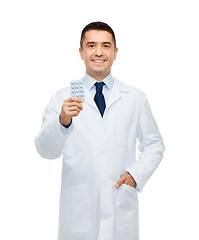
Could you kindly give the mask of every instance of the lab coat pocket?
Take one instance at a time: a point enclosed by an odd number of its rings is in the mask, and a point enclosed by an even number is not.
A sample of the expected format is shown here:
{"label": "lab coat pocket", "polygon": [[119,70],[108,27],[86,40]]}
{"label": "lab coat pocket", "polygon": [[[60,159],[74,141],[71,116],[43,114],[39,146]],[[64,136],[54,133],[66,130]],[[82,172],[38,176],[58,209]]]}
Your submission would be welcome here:
{"label": "lab coat pocket", "polygon": [[91,226],[91,215],[89,197],[88,188],[88,184],[86,183],[82,183],[84,184],[81,184],[70,187],[63,188],[61,191],[60,206],[60,231],[67,232],[87,232],[90,230]]}
{"label": "lab coat pocket", "polygon": [[115,222],[116,230],[119,231],[138,231],[138,200],[137,193],[136,189],[128,185],[124,184],[122,184],[117,190],[116,198],[115,213]]}

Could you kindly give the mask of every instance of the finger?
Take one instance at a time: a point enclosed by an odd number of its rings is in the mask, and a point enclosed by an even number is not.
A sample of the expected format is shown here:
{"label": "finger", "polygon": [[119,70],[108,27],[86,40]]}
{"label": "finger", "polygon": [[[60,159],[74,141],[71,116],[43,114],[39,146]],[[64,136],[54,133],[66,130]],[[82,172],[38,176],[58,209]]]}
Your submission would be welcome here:
{"label": "finger", "polygon": [[72,107],[67,107],[67,111],[71,111],[69,112],[73,111],[77,111],[79,114],[80,110],[78,107],[79,106],[70,106]]}
{"label": "finger", "polygon": [[124,184],[131,186],[135,188],[136,188],[136,183],[134,179],[134,177],[133,179],[131,175],[128,175],[124,182]]}
{"label": "finger", "polygon": [[122,176],[118,181],[115,186],[117,188],[118,188],[122,185],[126,178],[126,176],[122,175]]}
{"label": "finger", "polygon": [[74,117],[79,115],[79,112],[77,111],[68,111],[68,114],[66,114],[70,117]]}
{"label": "finger", "polygon": [[77,102],[67,102],[62,105],[66,106],[70,106],[68,107],[73,106],[77,106],[81,111],[83,108],[82,104],[81,104]]}
{"label": "finger", "polygon": [[124,181],[123,184],[130,185],[131,187],[132,184],[128,181]]}
{"label": "finger", "polygon": [[130,185],[132,181],[132,179],[131,174],[130,176],[127,172],[126,174],[126,178],[124,182],[125,184]]}
{"label": "finger", "polygon": [[82,98],[76,97],[71,97],[64,101],[65,102],[76,102],[83,103],[84,102]]}
{"label": "finger", "polygon": [[66,114],[69,112],[73,111],[77,111],[78,113],[83,109],[81,109],[77,106],[73,106],[69,107],[67,106],[63,106],[63,110],[65,113]]}
{"label": "finger", "polygon": [[75,117],[79,115],[79,112],[75,111],[73,111],[71,112],[73,117]]}

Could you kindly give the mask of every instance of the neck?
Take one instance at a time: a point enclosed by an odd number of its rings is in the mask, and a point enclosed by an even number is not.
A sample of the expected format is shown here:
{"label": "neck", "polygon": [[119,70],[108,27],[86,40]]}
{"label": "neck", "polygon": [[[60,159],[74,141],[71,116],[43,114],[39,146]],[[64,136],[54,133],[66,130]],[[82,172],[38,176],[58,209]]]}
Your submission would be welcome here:
{"label": "neck", "polygon": [[90,72],[86,72],[88,75],[98,81],[98,82],[101,81],[107,77],[110,73],[110,70],[107,74],[103,75],[99,74],[100,75],[96,74],[95,75],[88,73]]}

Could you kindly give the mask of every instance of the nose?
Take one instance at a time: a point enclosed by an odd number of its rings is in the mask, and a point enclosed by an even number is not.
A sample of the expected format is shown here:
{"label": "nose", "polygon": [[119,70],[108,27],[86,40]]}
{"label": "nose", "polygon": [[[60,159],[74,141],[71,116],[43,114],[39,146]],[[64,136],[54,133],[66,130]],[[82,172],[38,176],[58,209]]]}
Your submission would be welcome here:
{"label": "nose", "polygon": [[103,55],[103,54],[101,46],[97,46],[96,50],[96,54],[95,52],[96,56],[98,56],[98,57]]}

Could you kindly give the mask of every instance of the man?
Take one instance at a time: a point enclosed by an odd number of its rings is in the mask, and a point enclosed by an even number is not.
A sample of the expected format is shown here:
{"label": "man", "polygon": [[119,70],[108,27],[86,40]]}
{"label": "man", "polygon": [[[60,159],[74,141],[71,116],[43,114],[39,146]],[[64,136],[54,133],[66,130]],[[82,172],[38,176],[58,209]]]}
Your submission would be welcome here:
{"label": "man", "polygon": [[[53,95],[44,112],[41,130],[35,139],[35,144],[38,152],[43,158],[54,159],[63,156],[62,183],[60,201],[59,230],[58,240],[138,240],[138,203],[137,192],[140,192],[162,159],[164,148],[163,141],[149,106],[145,93],[120,81],[111,75],[111,67],[117,55],[118,50],[113,30],[107,24],[100,22],[93,22],[86,26],[82,32],[79,53],[86,66],[86,74],[82,80],[84,91],[84,101],[79,97],[71,96],[71,91],[69,87],[60,90]],[[139,138],[139,159],[136,159],[136,138]]]}

